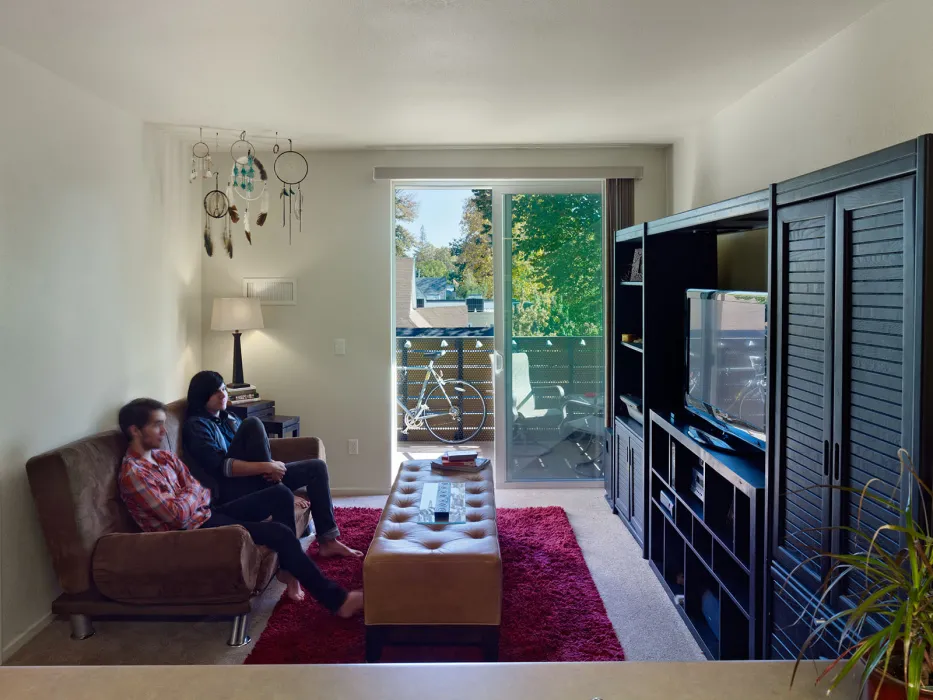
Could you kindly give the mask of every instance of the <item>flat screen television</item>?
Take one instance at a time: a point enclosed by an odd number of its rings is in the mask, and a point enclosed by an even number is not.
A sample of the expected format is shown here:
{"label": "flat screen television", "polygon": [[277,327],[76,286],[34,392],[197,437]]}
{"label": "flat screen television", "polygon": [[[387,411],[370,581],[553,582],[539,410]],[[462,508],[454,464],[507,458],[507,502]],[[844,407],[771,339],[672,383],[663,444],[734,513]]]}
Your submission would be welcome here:
{"label": "flat screen television", "polygon": [[767,293],[691,289],[686,291],[686,368],[685,405],[689,411],[703,418],[727,434],[763,449],[766,443],[767,371],[766,355],[767,343]]}

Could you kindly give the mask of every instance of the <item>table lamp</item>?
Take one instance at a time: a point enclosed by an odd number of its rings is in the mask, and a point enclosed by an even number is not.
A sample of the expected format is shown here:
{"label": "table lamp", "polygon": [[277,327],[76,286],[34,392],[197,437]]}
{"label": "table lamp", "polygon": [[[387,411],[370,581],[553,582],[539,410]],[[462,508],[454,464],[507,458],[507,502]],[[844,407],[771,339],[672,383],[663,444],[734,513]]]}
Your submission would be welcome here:
{"label": "table lamp", "polygon": [[211,329],[217,331],[232,331],[234,339],[233,370],[232,382],[228,384],[229,389],[247,386],[244,381],[241,346],[241,331],[264,328],[260,300],[241,297],[239,298],[214,298],[211,323]]}

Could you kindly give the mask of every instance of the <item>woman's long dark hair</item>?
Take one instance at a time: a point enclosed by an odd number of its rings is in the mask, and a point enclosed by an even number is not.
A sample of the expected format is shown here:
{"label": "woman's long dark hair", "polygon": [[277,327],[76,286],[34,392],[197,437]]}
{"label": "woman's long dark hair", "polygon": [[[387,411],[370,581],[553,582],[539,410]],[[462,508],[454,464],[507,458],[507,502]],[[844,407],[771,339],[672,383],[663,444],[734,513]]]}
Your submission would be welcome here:
{"label": "woman's long dark hair", "polygon": [[197,373],[192,378],[189,384],[187,395],[187,405],[188,414],[191,415],[202,412],[207,402],[213,394],[219,390],[224,383],[223,376],[214,371],[205,370]]}

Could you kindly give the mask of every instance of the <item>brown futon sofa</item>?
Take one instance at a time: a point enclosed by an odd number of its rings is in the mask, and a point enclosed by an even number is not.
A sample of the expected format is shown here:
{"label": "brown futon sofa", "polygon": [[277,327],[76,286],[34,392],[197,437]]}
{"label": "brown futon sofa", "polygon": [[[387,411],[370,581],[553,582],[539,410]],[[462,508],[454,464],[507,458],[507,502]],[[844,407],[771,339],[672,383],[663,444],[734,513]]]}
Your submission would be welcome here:
{"label": "brown futon sofa", "polygon": [[[251,599],[265,589],[278,568],[277,556],[269,549],[254,545],[246,530],[239,526],[202,530],[155,533],[140,533],[120,498],[115,477],[128,443],[118,430],[94,435],[30,459],[25,466],[39,517],[62,593],[52,604],[52,613],[69,616],[74,639],[83,639],[93,634],[92,619],[107,616],[231,616],[233,625],[228,643],[235,646],[248,642],[247,630]],[[315,437],[271,440],[273,457],[284,462],[324,457],[324,445]],[[168,405],[166,443],[163,447],[181,455],[181,428],[186,406],[182,400]],[[310,511],[296,508],[296,531],[301,534],[308,526]]]}

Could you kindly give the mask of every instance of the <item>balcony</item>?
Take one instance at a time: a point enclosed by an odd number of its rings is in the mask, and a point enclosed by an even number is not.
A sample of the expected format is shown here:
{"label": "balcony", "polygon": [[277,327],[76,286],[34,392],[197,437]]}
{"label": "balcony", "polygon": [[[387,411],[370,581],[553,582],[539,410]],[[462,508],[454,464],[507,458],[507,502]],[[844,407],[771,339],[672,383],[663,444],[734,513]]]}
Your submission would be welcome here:
{"label": "balcony", "polygon": [[[602,336],[574,337],[516,337],[511,340],[511,353],[528,355],[528,377],[524,382],[517,375],[511,383],[515,386],[529,386],[536,399],[537,409],[548,411],[549,420],[527,420],[522,423],[520,434],[516,434],[514,454],[518,478],[593,478],[599,476],[596,469],[575,469],[580,463],[602,458],[602,443],[592,434],[580,434],[569,421],[587,413],[585,403],[600,404],[604,393],[604,350]],[[435,361],[435,367],[447,379],[464,379],[478,388],[486,403],[486,419],[481,430],[468,444],[487,443],[481,446],[485,453],[491,453],[496,429],[494,414],[494,382],[491,357],[494,347],[492,329],[398,329],[396,342],[397,392],[400,401],[410,408],[416,406],[425,376],[426,361],[422,352],[443,351],[443,355]],[[411,428],[405,433],[404,413],[397,406],[396,417],[400,452],[417,452],[433,455],[447,449],[445,443],[435,438],[424,428]],[[469,433],[478,425],[480,414],[465,409],[459,433],[454,426],[447,429],[452,438]],[[515,397],[518,404],[526,402],[527,396]]]}

